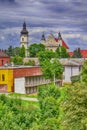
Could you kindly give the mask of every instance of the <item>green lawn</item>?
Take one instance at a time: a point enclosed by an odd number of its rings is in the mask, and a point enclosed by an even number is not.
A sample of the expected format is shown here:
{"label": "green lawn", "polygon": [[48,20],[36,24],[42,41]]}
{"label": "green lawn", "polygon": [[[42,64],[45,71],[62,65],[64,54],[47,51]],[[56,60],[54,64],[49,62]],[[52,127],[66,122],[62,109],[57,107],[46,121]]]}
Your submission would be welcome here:
{"label": "green lawn", "polygon": [[25,94],[15,93],[13,92],[12,94],[12,92],[8,94],[9,96],[18,97],[26,97],[33,98],[37,98],[37,93],[33,94]]}

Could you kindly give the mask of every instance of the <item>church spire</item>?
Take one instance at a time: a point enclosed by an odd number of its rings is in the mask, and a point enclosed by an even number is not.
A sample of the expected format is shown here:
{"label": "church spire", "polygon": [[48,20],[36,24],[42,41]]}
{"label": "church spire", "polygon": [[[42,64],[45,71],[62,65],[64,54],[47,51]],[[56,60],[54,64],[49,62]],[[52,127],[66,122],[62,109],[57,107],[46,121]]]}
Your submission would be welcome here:
{"label": "church spire", "polygon": [[61,33],[59,31],[58,36],[58,40],[62,40]]}
{"label": "church spire", "polygon": [[23,30],[22,28],[21,34],[27,34],[28,36],[28,32],[26,28],[26,22],[24,20],[23,26]]}
{"label": "church spire", "polygon": [[25,20],[23,24],[23,29],[26,30],[26,25]]}
{"label": "church spire", "polygon": [[46,41],[44,33],[43,32],[41,40]]}

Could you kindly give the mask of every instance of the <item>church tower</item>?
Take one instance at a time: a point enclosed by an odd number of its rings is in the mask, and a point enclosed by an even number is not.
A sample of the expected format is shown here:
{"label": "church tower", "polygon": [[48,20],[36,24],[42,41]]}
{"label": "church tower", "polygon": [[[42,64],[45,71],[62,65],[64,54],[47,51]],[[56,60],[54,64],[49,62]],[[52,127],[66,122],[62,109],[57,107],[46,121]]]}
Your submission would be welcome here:
{"label": "church tower", "polygon": [[29,56],[28,55],[28,32],[26,28],[26,24],[24,20],[22,31],[20,33],[20,47],[24,46],[25,48],[25,57]]}

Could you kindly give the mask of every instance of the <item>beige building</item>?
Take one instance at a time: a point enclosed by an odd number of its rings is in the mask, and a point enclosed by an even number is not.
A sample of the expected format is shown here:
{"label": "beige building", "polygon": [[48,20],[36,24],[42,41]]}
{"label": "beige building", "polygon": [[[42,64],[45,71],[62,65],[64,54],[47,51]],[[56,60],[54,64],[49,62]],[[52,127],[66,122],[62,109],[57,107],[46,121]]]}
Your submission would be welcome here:
{"label": "beige building", "polygon": [[50,34],[46,40],[44,33],[43,35],[42,33],[41,43],[44,44],[46,49],[55,51],[57,48],[57,47],[62,46],[64,46],[67,50],[68,52],[69,47],[68,46],[64,41],[61,36],[60,32],[59,31],[58,38],[55,38],[53,34]]}

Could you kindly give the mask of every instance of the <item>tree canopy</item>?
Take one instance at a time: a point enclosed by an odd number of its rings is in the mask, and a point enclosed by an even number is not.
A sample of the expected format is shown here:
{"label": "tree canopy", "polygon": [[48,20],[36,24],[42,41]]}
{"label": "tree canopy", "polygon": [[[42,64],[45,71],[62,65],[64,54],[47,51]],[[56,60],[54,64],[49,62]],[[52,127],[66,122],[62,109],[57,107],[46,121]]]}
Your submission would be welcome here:
{"label": "tree canopy", "polygon": [[81,51],[80,53],[80,48],[79,48],[75,50],[74,51],[72,57],[73,58],[82,58]]}
{"label": "tree canopy", "polygon": [[69,55],[65,47],[61,46],[59,46],[56,50],[56,56],[59,58],[68,58],[69,56]]}
{"label": "tree canopy", "polygon": [[37,55],[38,59],[39,57],[40,64],[43,64],[41,63],[47,59],[48,60],[52,60],[50,59],[55,58],[55,52],[54,52],[51,50],[46,50],[39,52]]}
{"label": "tree canopy", "polygon": [[54,84],[56,79],[61,79],[62,78],[63,68],[62,64],[58,61],[60,60],[55,59],[53,60],[49,61],[51,60],[44,60],[42,63],[42,69],[43,75],[44,75],[46,79],[52,79],[50,80],[54,81]]}
{"label": "tree canopy", "polygon": [[21,57],[25,57],[25,47],[23,46],[21,47],[20,48],[20,55]]}
{"label": "tree canopy", "polygon": [[28,51],[29,49],[29,56],[32,57],[36,57],[38,53],[38,52],[43,51],[45,50],[45,46],[43,44],[39,44],[35,43],[30,45]]}

